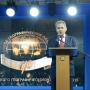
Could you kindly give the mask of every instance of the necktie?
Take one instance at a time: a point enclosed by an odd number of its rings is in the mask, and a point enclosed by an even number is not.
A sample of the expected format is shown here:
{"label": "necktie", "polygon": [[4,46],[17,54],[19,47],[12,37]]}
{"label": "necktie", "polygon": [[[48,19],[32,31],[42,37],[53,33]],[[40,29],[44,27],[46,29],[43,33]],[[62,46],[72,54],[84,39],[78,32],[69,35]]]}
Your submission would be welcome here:
{"label": "necktie", "polygon": [[60,42],[60,47],[64,47],[63,38],[63,36],[59,38],[61,39]]}

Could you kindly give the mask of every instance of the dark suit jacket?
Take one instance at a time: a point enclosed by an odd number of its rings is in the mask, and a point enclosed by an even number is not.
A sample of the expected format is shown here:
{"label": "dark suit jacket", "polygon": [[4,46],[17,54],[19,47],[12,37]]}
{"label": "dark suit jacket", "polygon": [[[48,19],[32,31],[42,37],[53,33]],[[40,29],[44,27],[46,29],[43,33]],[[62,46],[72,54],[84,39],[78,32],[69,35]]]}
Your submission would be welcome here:
{"label": "dark suit jacket", "polygon": [[[46,54],[47,58],[49,56],[48,53],[48,48],[51,47],[60,47],[59,42],[57,40],[58,36],[53,36],[55,37],[50,38],[48,42]],[[66,34],[64,47],[76,47],[76,41],[74,37],[67,35]],[[55,77],[56,75],[56,60],[55,59],[57,58],[53,57],[52,60],[50,73],[51,77]],[[70,76],[75,76],[74,62],[71,57],[70,59]]]}

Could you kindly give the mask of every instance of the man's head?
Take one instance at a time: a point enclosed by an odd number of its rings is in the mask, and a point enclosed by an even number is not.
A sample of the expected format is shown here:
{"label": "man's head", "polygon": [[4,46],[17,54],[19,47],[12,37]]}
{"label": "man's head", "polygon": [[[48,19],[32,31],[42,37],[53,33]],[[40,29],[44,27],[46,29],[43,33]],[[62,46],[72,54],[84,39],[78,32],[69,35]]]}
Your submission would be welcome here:
{"label": "man's head", "polygon": [[66,33],[67,29],[66,23],[62,20],[59,20],[55,23],[56,31],[58,34],[58,35],[62,36]]}

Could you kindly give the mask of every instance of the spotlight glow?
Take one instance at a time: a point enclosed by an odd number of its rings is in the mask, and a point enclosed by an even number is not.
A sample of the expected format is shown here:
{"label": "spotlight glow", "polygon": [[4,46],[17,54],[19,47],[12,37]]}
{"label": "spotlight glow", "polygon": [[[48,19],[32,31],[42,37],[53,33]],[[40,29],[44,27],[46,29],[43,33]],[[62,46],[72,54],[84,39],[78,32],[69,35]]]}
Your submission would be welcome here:
{"label": "spotlight glow", "polygon": [[33,8],[30,9],[30,15],[35,17],[38,16],[39,12],[38,8],[33,7]]}
{"label": "spotlight glow", "polygon": [[6,14],[11,17],[15,15],[15,13],[14,9],[10,8],[9,7],[6,11]]}
{"label": "spotlight glow", "polygon": [[68,10],[68,14],[72,16],[76,15],[77,13],[77,9],[73,6],[71,7],[69,7]]}

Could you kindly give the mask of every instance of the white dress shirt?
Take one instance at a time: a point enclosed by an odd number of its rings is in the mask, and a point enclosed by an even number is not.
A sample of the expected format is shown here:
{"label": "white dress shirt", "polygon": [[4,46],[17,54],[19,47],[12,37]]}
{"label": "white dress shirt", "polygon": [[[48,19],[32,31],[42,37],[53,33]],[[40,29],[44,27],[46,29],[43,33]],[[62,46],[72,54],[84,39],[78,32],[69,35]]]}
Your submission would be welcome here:
{"label": "white dress shirt", "polygon": [[[65,38],[66,34],[65,33],[62,41],[65,42]],[[60,46],[60,41],[61,39],[60,37],[59,44]]]}

